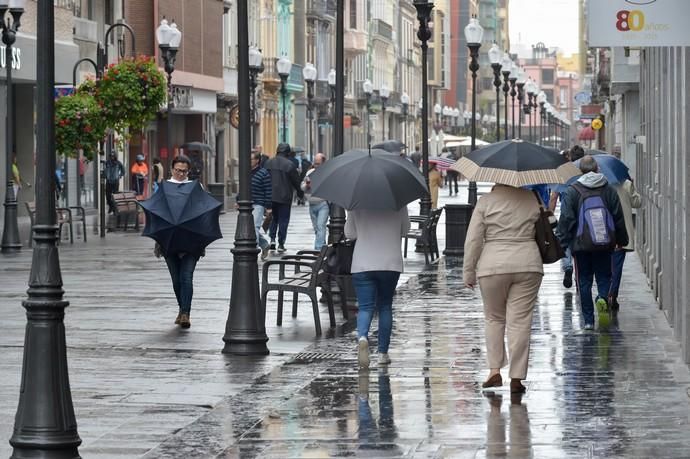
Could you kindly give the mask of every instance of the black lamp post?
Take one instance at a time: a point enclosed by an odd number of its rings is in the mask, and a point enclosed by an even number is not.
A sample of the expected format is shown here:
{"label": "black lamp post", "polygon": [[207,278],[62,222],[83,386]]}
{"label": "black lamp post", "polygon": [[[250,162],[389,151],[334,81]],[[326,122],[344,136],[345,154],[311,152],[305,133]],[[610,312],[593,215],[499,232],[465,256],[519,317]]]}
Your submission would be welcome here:
{"label": "black lamp post", "polygon": [[508,96],[510,88],[510,81],[509,79],[513,64],[507,51],[503,56],[502,63],[502,68],[503,84],[502,88],[504,95],[504,140],[508,140],[509,136],[508,125]]}
{"label": "black lamp post", "polygon": [[[12,75],[13,57],[12,47],[16,39],[16,34],[20,26],[20,18],[24,12],[24,0],[14,0],[9,2],[0,0],[0,28],[2,32],[2,42],[5,46],[6,90],[7,106],[5,142],[6,156],[6,189],[4,207],[5,207],[3,233],[0,249],[3,253],[15,253],[21,250],[22,246],[18,228],[17,211],[17,197],[15,193],[15,186],[12,168],[15,153],[14,142],[14,120],[15,116]],[[12,18],[5,22],[4,18],[8,8]],[[16,184],[17,188],[22,184]]]}
{"label": "black lamp post", "polygon": [[282,121],[281,125],[282,129],[282,134],[281,138],[283,143],[287,143],[287,96],[288,92],[287,87],[287,81],[291,71],[292,63],[286,56],[282,56],[276,63],[277,70],[281,81],[281,87],[280,91],[281,95],[282,111]]}
{"label": "black lamp post", "polygon": [[12,458],[79,458],[78,446],[82,443],[78,433],[69,382],[64,322],[65,308],[70,304],[64,300],[57,242],[58,238],[55,207],[54,178],[56,162],[55,150],[54,115],[55,58],[54,51],[54,1],[40,0],[37,4],[37,80],[36,99],[37,103],[36,215],[33,227],[33,253],[27,300],[22,303],[27,312],[21,386],[13,433],[10,443],[13,448]]}
{"label": "black lamp post", "polygon": [[526,102],[524,105],[524,114],[527,115],[529,130],[529,141],[533,141],[533,132],[532,115],[531,117],[532,110],[533,98],[535,94],[534,91],[534,83],[530,80],[525,84],[525,88],[528,97]]}
{"label": "black lamp post", "polygon": [[258,75],[264,71],[263,58],[261,50],[255,46],[250,46],[248,53],[248,71],[250,79],[249,84],[250,95],[251,97],[250,101],[251,105],[250,110],[250,147],[252,147],[259,142],[257,142],[257,131],[256,127],[257,123],[257,115],[256,92],[258,84]]}
{"label": "black lamp post", "polygon": [[510,86],[510,91],[512,110],[511,120],[512,124],[512,129],[511,138],[515,138],[515,99],[517,94],[516,89],[517,75],[519,69],[515,63],[513,63],[511,69],[511,73],[509,78]]}
{"label": "black lamp post", "polygon": [[371,98],[373,91],[373,86],[370,80],[366,79],[363,83],[363,90],[365,94],[366,100],[366,128],[367,144],[367,148],[370,149],[371,147],[371,139],[370,128],[371,130],[370,119]]}
{"label": "black lamp post", "polygon": [[[336,108],[335,107],[336,103],[337,87],[337,75],[335,69],[330,69],[327,79],[330,90],[330,94],[331,112],[333,124],[335,129]],[[335,156],[336,146],[336,137],[337,136],[333,135],[332,151],[332,155]]]}
{"label": "black lamp post", "polygon": [[181,42],[182,35],[174,21],[170,26],[164,17],[156,31],[156,36],[163,61],[164,61],[164,69],[167,75],[167,94],[168,98],[167,109],[167,146],[168,154],[173,156],[173,143],[172,139],[173,131],[173,124],[172,113],[174,106],[172,75],[175,69],[176,56]]}
{"label": "black lamp post", "polygon": [[520,68],[517,75],[518,78],[516,84],[518,91],[517,97],[518,99],[518,138],[522,138],[521,130],[523,119],[522,113],[523,109],[523,102],[525,95],[524,89],[527,81],[524,69]]}
{"label": "black lamp post", "polygon": [[409,109],[409,101],[410,103],[409,95],[405,92],[403,92],[400,98],[401,102],[401,112],[403,120],[403,142],[406,146],[408,144],[407,137],[407,129]]}
{"label": "black lamp post", "polygon": [[265,329],[265,311],[261,306],[259,287],[257,256],[260,251],[257,247],[252,208],[250,185],[250,156],[251,152],[250,133],[247,122],[250,118],[250,70],[248,34],[248,17],[247,0],[237,0],[238,28],[238,77],[239,127],[239,177],[238,216],[235,234],[235,246],[231,251],[233,255],[232,284],[228,318],[226,322],[226,330],[223,339],[225,343],[222,353],[238,355],[267,355],[269,351],[266,344],[268,340]]}
{"label": "black lamp post", "polygon": [[434,106],[434,112],[436,116],[436,124],[440,124],[441,123],[442,109],[441,105],[437,103]]}
{"label": "black lamp post", "polygon": [[313,110],[314,86],[317,74],[317,70],[312,63],[306,63],[303,69],[303,78],[307,85],[307,103],[308,125],[308,145],[310,160],[313,164],[314,157],[313,150]]}
{"label": "black lamp post", "polygon": [[[473,17],[465,28],[464,32],[467,44],[470,51],[470,60],[469,69],[472,74],[472,113],[471,136],[471,151],[476,150],[476,96],[477,90],[476,86],[477,72],[479,68],[478,58],[483,34],[483,29],[476,18],[477,17]],[[470,181],[468,189],[468,203],[473,206],[477,204],[477,189],[476,182]]]}
{"label": "black lamp post", "polygon": [[539,144],[544,146],[544,125],[545,113],[546,95],[544,91],[540,91],[537,97],[537,101],[540,109],[539,112]]}
{"label": "black lamp post", "polygon": [[[428,141],[429,137],[428,126],[428,70],[427,66],[428,54],[428,42],[432,34],[429,25],[431,14],[434,4],[425,0],[415,0],[413,4],[416,8],[419,25],[417,36],[421,42],[422,58],[422,107],[421,111],[422,123],[422,171],[428,190],[429,188],[429,148]],[[429,215],[431,210],[431,200],[430,195],[428,192],[420,201],[420,215]]]}
{"label": "black lamp post", "polygon": [[500,92],[502,83],[501,79],[502,59],[502,53],[495,42],[488,52],[488,54],[494,76],[494,84],[496,92],[496,142],[500,141]]}
{"label": "black lamp post", "polygon": [[387,138],[386,127],[386,116],[385,118],[387,104],[390,94],[390,90],[384,82],[379,89],[379,95],[381,100],[382,110],[382,142]]}
{"label": "black lamp post", "polygon": [[533,80],[532,84],[533,96],[531,106],[531,110],[532,124],[534,127],[534,136],[532,139],[532,143],[538,143],[535,138],[538,134],[538,129],[537,124],[538,114],[537,109],[538,107],[537,98],[540,91],[538,84],[537,85]]}

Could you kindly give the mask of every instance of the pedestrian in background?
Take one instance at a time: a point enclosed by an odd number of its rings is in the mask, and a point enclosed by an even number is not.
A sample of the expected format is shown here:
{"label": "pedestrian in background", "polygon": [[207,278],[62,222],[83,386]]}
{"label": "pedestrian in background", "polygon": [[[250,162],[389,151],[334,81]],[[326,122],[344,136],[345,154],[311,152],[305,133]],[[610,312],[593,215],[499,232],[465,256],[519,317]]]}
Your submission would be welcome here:
{"label": "pedestrian in background", "polygon": [[271,175],[272,193],[272,219],[269,233],[271,241],[270,244],[270,250],[276,250],[276,235],[278,238],[278,252],[282,253],[286,251],[285,246],[290,218],[291,210],[291,206],[293,199],[293,191],[297,192],[298,197],[303,197],[303,193],[300,187],[301,182],[297,168],[294,163],[289,157],[291,150],[290,145],[286,143],[282,143],[277,146],[276,156],[266,161],[265,167]]}
{"label": "pedestrian in background", "polygon": [[106,192],[106,196],[109,208],[109,213],[115,212],[115,204],[113,198],[113,193],[117,193],[119,190],[119,184],[120,180],[124,175],[124,166],[117,158],[117,153],[113,151],[109,154],[109,158],[105,164]]}
{"label": "pedestrian in background", "polygon": [[434,162],[429,162],[429,184],[431,200],[431,205],[432,209],[438,209],[438,202],[439,188],[443,188],[443,184],[444,180],[440,172],[437,168],[437,164]]}
{"label": "pedestrian in background", "polygon": [[272,192],[271,177],[267,170],[261,167],[261,153],[255,152],[251,154],[251,192],[253,209],[252,211],[254,222],[257,244],[261,252],[261,260],[265,260],[268,256],[270,246],[269,243],[261,233],[262,224],[265,216],[272,214]]}
{"label": "pedestrian in background", "polygon": [[627,179],[624,183],[615,185],[614,186],[620,201],[624,217],[625,225],[628,236],[628,244],[616,249],[612,254],[612,274],[611,285],[609,293],[609,304],[614,314],[618,313],[620,306],[617,299],[618,297],[626,254],[635,250],[634,228],[632,214],[632,209],[640,208],[642,203],[641,195],[637,192],[632,181]]}
{"label": "pedestrian in background", "polygon": [[368,368],[370,363],[368,335],[375,311],[378,313],[378,364],[385,365],[391,362],[388,354],[393,322],[392,301],[400,274],[403,270],[403,260],[401,250],[401,239],[409,230],[410,224],[406,206],[399,210],[353,210],[348,212],[345,228],[345,236],[350,239],[356,239],[352,261],[351,272],[359,309],[357,316],[358,362],[360,368]]}
{"label": "pedestrian in background", "polygon": [[608,299],[611,286],[612,266],[612,253],[613,249],[628,246],[628,237],[622,207],[616,191],[608,183],[604,175],[598,172],[598,166],[593,156],[587,155],[580,160],[580,169],[583,174],[573,185],[569,186],[562,202],[557,232],[561,245],[570,248],[575,262],[580,302],[585,330],[593,330],[595,321],[594,316],[594,303],[592,297],[592,285],[595,277],[598,290],[596,305],[599,318],[599,326],[604,329],[609,325],[610,317]]}
{"label": "pedestrian in background", "polygon": [[22,182],[20,173],[17,162],[17,157],[16,153],[13,153],[12,158],[12,164],[11,164],[13,183],[13,191],[16,200],[19,192],[21,190],[21,186]]}
{"label": "pedestrian in background", "polygon": [[311,195],[311,180],[309,176],[326,161],[326,156],[319,152],[314,159],[313,167],[308,170],[301,184],[301,188],[305,193],[309,206],[309,212],[315,234],[315,239],[314,250],[320,250],[326,243],[326,239],[327,223],[329,215],[329,205],[327,201],[318,197]]}
{"label": "pedestrian in background", "polygon": [[164,169],[162,164],[159,158],[153,158],[153,193],[157,192],[161,182],[164,180]]}
{"label": "pedestrian in background", "polygon": [[[464,284],[473,289],[478,281],[484,306],[486,343],[489,372],[487,380],[482,384],[483,388],[502,386],[501,368],[509,362],[510,393],[522,393],[526,390],[522,382],[527,376],[533,310],[543,276],[543,264],[535,238],[535,225],[540,214],[540,206],[533,191],[497,184],[490,193],[479,199],[471,218],[464,247],[465,259],[463,267]],[[505,347],[506,330],[508,343],[508,353]]]}
{"label": "pedestrian in background", "polygon": [[132,187],[137,197],[142,197],[145,193],[146,183],[148,179],[148,167],[144,161],[145,157],[141,154],[137,154],[135,162],[131,167],[132,183]]}
{"label": "pedestrian in background", "polygon": [[416,146],[414,151],[410,156],[410,158],[415,167],[419,168],[420,166],[421,161],[422,157],[422,153],[419,151],[419,147],[417,146]]}

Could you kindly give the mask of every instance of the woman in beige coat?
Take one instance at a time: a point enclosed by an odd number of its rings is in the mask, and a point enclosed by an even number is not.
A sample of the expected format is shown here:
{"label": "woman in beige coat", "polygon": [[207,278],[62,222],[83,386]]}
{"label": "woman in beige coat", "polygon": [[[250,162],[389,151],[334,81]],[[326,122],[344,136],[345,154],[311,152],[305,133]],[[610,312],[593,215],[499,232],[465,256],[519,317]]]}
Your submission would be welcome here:
{"label": "woman in beige coat", "polygon": [[[490,193],[479,200],[473,212],[466,239],[463,273],[465,286],[473,289],[478,281],[484,305],[486,341],[488,362],[490,373],[482,388],[502,386],[500,368],[510,363],[511,393],[523,393],[525,389],[521,382],[527,374],[532,316],[534,306],[543,275],[543,266],[539,250],[535,240],[535,224],[539,215],[539,205],[536,195],[531,191],[497,184]],[[504,338],[507,327],[508,353],[506,351]]]}

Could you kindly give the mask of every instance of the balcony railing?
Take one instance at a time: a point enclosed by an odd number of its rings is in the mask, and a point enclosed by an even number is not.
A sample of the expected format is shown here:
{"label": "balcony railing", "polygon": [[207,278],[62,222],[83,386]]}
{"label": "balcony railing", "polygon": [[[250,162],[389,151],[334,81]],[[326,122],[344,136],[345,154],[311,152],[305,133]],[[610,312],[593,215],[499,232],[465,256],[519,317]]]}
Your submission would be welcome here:
{"label": "balcony railing", "polygon": [[372,20],[372,33],[379,36],[385,38],[386,40],[393,41],[393,30],[392,26],[383,21],[379,19]]}
{"label": "balcony railing", "polygon": [[54,6],[59,8],[64,9],[72,11],[74,17],[81,17],[81,2],[78,0],[54,0]]}
{"label": "balcony railing", "polygon": [[335,20],[336,16],[337,8],[337,0],[307,0],[307,4],[306,13],[308,17],[315,17],[320,19]]}

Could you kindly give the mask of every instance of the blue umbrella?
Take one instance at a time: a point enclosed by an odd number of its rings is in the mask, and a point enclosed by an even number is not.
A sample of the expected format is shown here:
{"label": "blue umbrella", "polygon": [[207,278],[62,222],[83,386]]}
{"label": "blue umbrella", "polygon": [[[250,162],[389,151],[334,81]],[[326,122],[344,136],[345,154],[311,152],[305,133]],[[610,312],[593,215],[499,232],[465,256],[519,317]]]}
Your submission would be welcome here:
{"label": "blue umbrella", "polygon": [[[628,166],[622,161],[613,155],[607,154],[597,154],[593,157],[598,165],[600,173],[602,173],[610,184],[621,184],[630,178]],[[574,163],[579,167],[579,160]]]}
{"label": "blue umbrella", "polygon": [[186,183],[175,183],[168,181],[162,182],[161,187],[151,198],[140,203],[146,214],[146,223],[142,235],[154,239],[160,246],[162,251],[166,256],[178,253],[189,253],[199,256],[210,243],[222,237],[219,224],[219,216],[222,204],[204,191],[198,181],[194,180]]}

